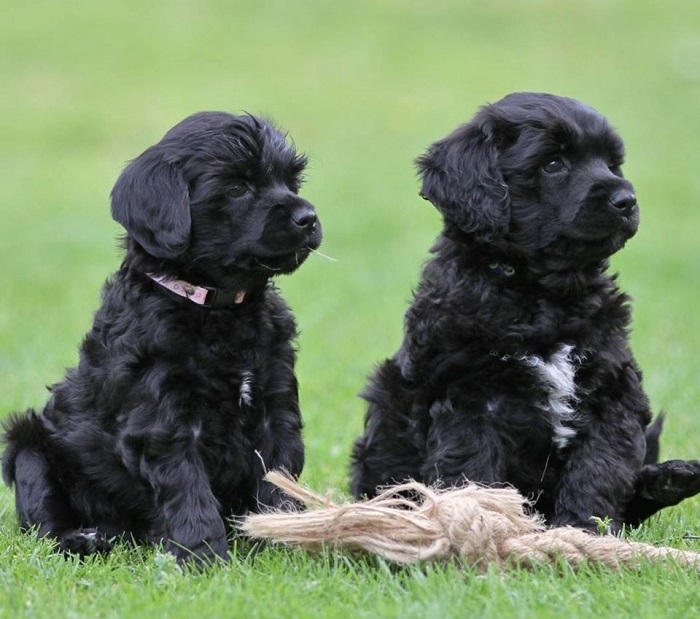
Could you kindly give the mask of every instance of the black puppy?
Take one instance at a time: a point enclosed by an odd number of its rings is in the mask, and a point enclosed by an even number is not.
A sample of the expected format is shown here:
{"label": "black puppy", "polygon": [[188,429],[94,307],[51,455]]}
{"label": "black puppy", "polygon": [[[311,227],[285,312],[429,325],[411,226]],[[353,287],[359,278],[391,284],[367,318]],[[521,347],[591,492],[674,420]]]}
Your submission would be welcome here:
{"label": "black puppy", "polygon": [[294,373],[296,325],[290,311],[269,280],[273,276],[294,271],[321,242],[321,227],[311,204],[297,195],[306,161],[273,126],[252,116],[236,116],[221,112],[203,112],[185,119],[126,167],[112,191],[112,215],[126,229],[124,262],[103,289],[102,303],[81,348],[79,365],[50,390],[52,394],[41,415],[31,410],[11,418],[5,425],[4,480],[14,486],[21,528],[37,527],[40,535],[55,537],[64,551],[82,554],[108,549],[111,536],[125,536],[140,541],[162,542],[180,560],[193,556],[201,560],[227,556],[227,517],[251,510],[282,506],[286,499],[261,479],[267,469],[282,468],[298,476],[304,461],[296,377]]}
{"label": "black puppy", "polygon": [[600,114],[575,100],[543,94],[518,93],[480,110],[471,122],[434,144],[418,161],[423,195],[443,214],[444,226],[405,319],[405,338],[399,351],[379,367],[364,395],[369,402],[364,435],[354,445],[351,488],[356,496],[375,494],[377,487],[410,478],[428,483],[459,484],[466,479],[487,484],[511,484],[528,496],[551,524],[596,529],[594,518],[609,519],[612,531],[624,522],[635,524],[662,508],[700,491],[700,463],[675,461],[644,466],[656,460],[661,418],[644,435],[651,416],[640,373],[628,345],[629,301],[606,272],[610,255],[619,250],[638,228],[639,212],[633,186],[622,176],[623,142]]}

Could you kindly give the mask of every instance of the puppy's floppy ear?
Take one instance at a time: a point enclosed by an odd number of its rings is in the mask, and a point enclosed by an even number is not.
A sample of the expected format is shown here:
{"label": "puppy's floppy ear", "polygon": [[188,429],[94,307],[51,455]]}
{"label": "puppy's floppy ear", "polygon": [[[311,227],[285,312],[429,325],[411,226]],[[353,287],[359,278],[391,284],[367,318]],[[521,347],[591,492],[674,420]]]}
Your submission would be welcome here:
{"label": "puppy's floppy ear", "polygon": [[422,181],[421,196],[430,201],[442,214],[445,219],[454,223],[465,232],[476,234],[478,238],[489,240],[501,235],[506,231],[510,217],[508,189],[499,167],[497,139],[489,122],[483,122],[478,116],[472,123],[462,126],[445,138],[433,144],[416,162]]}
{"label": "puppy's floppy ear", "polygon": [[158,144],[148,149],[125,168],[115,184],[111,194],[111,209],[113,218],[122,225],[133,238],[150,254],[159,258],[171,259],[183,253],[189,244],[191,221],[189,192],[187,183],[177,165],[168,159],[164,148]]}

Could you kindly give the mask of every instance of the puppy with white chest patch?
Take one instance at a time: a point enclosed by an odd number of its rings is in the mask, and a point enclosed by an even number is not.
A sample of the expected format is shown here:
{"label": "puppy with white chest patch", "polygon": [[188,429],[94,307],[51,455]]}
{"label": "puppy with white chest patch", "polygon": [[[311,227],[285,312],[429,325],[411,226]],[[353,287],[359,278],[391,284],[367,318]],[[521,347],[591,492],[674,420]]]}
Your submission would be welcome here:
{"label": "puppy with white chest patch", "polygon": [[544,94],[516,93],[481,109],[472,121],[436,143],[418,161],[423,197],[433,203],[443,216],[444,226],[405,318],[405,337],[398,352],[379,366],[363,396],[369,403],[364,434],[354,445],[351,488],[356,496],[374,496],[378,487],[407,479],[455,486],[467,480],[489,484],[511,484],[528,496],[550,524],[596,529],[595,517],[609,520],[612,531],[624,523],[637,524],[666,505],[672,505],[700,491],[700,461],[655,463],[662,418],[652,425],[649,404],[627,339],[630,320],[629,300],[608,272],[608,260],[638,229],[639,209],[633,187],[622,175],[623,143],[604,118],[586,105],[571,99]]}
{"label": "puppy with white chest patch", "polygon": [[102,303],[80,350],[79,364],[51,389],[51,397],[40,415],[31,410],[5,422],[4,480],[14,487],[21,528],[37,528],[40,535],[55,538],[63,550],[81,555],[109,549],[112,536],[162,544],[180,560],[227,557],[227,532],[230,516],[263,509],[284,507],[289,500],[262,479],[267,469],[284,468],[296,477],[302,470],[304,458],[296,378],[294,374],[296,325],[292,314],[270,280],[274,276],[295,271],[321,242],[321,227],[312,205],[298,195],[306,161],[273,125],[252,116],[205,111],[185,119],[126,167],[112,191],[112,215],[126,229],[124,262],[103,289]]}

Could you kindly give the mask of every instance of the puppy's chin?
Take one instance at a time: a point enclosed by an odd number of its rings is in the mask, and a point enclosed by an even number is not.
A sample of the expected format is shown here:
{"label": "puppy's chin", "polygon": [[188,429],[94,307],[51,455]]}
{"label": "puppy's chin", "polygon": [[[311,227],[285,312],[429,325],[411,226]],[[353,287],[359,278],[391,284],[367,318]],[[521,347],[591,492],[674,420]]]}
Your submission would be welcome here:
{"label": "puppy's chin", "polygon": [[632,235],[620,233],[601,238],[584,240],[580,238],[561,237],[539,252],[535,262],[540,264],[545,271],[569,271],[583,268],[594,263],[599,263],[606,260],[623,248],[626,243]]}
{"label": "puppy's chin", "polygon": [[305,262],[311,252],[319,246],[319,242],[314,242],[310,240],[307,244],[292,250],[278,253],[260,252],[251,252],[238,255],[229,263],[226,269],[235,272],[243,272],[269,278],[281,274],[288,274],[293,272]]}
{"label": "puppy's chin", "polygon": [[249,270],[267,272],[269,276],[273,276],[277,274],[289,274],[296,270],[307,258],[312,248],[306,245],[305,247],[283,254],[271,256],[258,256],[250,255],[243,257],[239,263],[239,267],[245,265]]}

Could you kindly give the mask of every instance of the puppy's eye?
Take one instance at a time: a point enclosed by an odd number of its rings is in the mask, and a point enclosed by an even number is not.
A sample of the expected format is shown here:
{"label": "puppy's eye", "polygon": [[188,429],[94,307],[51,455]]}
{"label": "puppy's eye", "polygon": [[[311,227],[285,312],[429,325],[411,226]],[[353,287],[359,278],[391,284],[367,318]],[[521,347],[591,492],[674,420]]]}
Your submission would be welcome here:
{"label": "puppy's eye", "polygon": [[610,165],[608,167],[611,173],[615,175],[616,176],[621,177],[623,176],[622,171],[619,165]]}
{"label": "puppy's eye", "polygon": [[565,164],[563,160],[558,157],[554,157],[547,163],[541,167],[542,171],[547,174],[554,174],[563,171],[565,168]]}
{"label": "puppy's eye", "polygon": [[247,194],[250,190],[247,184],[243,182],[237,182],[230,185],[227,190],[227,194],[232,197],[235,198],[241,197]]}

